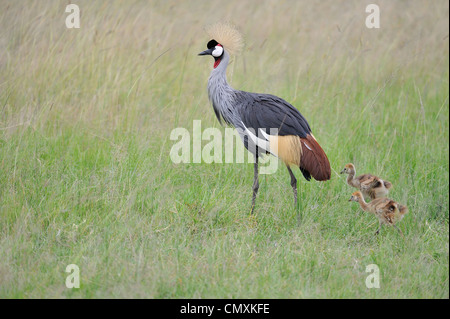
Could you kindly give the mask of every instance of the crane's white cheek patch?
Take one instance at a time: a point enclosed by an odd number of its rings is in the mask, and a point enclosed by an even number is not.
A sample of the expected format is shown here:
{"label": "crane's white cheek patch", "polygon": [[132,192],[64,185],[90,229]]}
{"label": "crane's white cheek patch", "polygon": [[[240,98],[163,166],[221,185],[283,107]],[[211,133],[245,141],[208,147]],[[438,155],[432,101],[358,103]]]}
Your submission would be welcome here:
{"label": "crane's white cheek patch", "polygon": [[215,57],[219,57],[221,56],[223,52],[223,48],[219,46],[216,46],[214,51],[212,52],[212,56]]}

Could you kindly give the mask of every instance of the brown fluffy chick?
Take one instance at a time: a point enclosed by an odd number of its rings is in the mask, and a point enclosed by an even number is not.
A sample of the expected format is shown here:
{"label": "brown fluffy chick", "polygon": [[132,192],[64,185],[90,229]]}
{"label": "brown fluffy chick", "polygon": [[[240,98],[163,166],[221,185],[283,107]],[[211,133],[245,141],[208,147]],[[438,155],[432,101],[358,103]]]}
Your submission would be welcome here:
{"label": "brown fluffy chick", "polygon": [[378,198],[386,197],[389,192],[389,190],[392,186],[392,183],[385,181],[378,177],[370,174],[365,174],[355,177],[356,173],[355,166],[351,163],[345,165],[344,169],[339,173],[344,174],[348,174],[347,180],[347,184],[360,190],[365,198],[369,198],[372,200]]}
{"label": "brown fluffy chick", "polygon": [[368,203],[365,202],[363,195],[360,191],[355,191],[352,195],[349,201],[354,201],[359,203],[361,208],[365,211],[369,212],[373,214],[378,218],[379,222],[379,227],[375,234],[377,235],[383,225],[393,226],[395,228],[403,235],[402,231],[395,224],[402,220],[404,216],[408,211],[407,206],[402,205],[390,199],[386,198],[379,198],[375,199]]}

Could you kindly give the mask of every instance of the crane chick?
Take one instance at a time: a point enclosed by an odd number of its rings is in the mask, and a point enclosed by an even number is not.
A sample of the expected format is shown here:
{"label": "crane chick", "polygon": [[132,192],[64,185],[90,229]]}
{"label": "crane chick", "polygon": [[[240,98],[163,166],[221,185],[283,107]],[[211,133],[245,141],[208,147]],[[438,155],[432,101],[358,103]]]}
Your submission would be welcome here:
{"label": "crane chick", "polygon": [[351,163],[345,165],[344,169],[339,173],[344,174],[348,174],[347,180],[347,184],[353,187],[357,188],[361,191],[365,198],[369,198],[372,200],[378,198],[386,197],[389,193],[389,189],[392,187],[392,183],[385,181],[378,177],[370,174],[365,174],[355,177],[356,173],[355,166]]}
{"label": "crane chick", "polygon": [[361,208],[365,211],[369,212],[373,214],[378,218],[379,222],[379,227],[375,234],[376,235],[378,234],[382,226],[385,225],[392,226],[398,230],[403,237],[402,231],[395,224],[402,220],[404,216],[408,211],[407,206],[402,205],[388,198],[379,198],[375,199],[368,203],[365,202],[363,195],[360,191],[355,191],[352,195],[348,201],[354,201],[359,203]]}

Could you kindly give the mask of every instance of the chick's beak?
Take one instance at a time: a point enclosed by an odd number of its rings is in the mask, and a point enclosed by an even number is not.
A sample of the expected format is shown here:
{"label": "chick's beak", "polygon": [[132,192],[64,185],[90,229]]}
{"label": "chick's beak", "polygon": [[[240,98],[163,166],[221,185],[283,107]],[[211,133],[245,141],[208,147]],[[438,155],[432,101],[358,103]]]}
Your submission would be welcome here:
{"label": "chick's beak", "polygon": [[342,174],[346,171],[345,170],[346,169],[341,170],[340,174]]}
{"label": "chick's beak", "polygon": [[214,49],[215,48],[210,48],[212,49],[209,49],[199,53],[198,55],[200,56],[203,55],[212,55],[212,53]]}

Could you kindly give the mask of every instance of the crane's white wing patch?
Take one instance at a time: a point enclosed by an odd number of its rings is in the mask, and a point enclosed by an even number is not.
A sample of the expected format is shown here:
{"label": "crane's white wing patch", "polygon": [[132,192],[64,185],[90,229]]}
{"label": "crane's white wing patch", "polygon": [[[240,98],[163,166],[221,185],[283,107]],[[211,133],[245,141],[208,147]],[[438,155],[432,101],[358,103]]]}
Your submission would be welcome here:
{"label": "crane's white wing patch", "polygon": [[312,150],[308,145],[307,143],[303,141],[303,143],[308,149],[312,151]]}
{"label": "crane's white wing patch", "polygon": [[241,123],[244,128],[244,134],[248,136],[253,143],[255,145],[259,148],[260,148],[276,156],[276,154],[273,154],[270,149],[269,135],[264,132],[263,130],[259,130],[263,135],[264,138],[260,138],[254,134],[251,130],[248,129],[242,121],[241,122]]}

